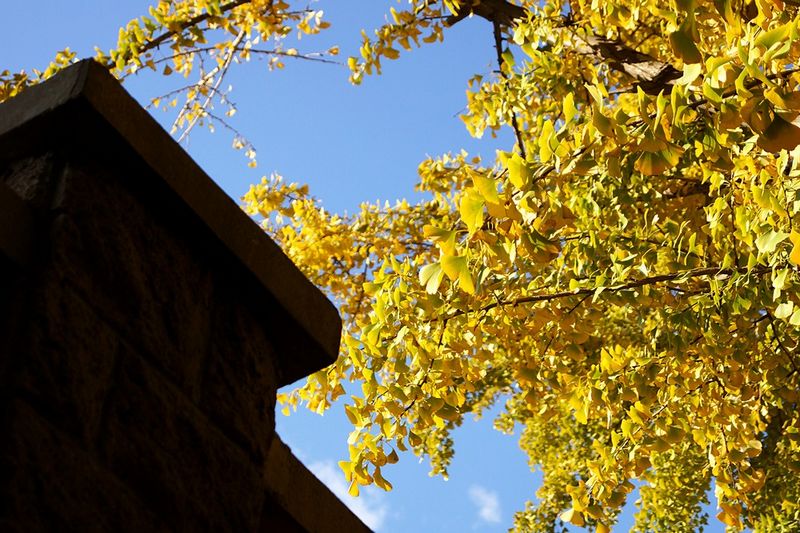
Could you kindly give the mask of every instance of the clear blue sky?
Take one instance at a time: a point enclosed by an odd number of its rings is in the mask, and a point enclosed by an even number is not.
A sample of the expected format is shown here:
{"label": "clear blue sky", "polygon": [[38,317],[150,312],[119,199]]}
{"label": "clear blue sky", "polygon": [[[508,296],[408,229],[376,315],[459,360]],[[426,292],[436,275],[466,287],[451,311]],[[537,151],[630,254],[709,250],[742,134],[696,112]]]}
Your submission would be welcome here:
{"label": "clear blue sky", "polygon": [[[494,68],[491,26],[478,18],[465,21],[448,33],[445,42],[402,55],[399,61],[385,62],[383,76],[367,78],[361,87],[350,86],[345,67],[289,61],[284,71],[267,72],[266,62],[257,61],[235,68],[230,78],[239,112],[231,123],[257,146],[259,168],[247,169],[245,157],[230,148],[231,136],[220,129],[215,135],[198,129],[184,147],[232,198],[238,198],[263,175],[276,171],[292,181],[308,183],[327,208],[334,211],[354,210],[361,201],[412,198],[418,163],[428,156],[461,149],[491,157],[497,147],[510,148],[512,141],[507,132],[496,139],[471,140],[457,115],[465,106],[466,81],[475,73],[487,74]],[[513,513],[532,497],[542,477],[530,471],[514,437],[492,431],[490,418],[476,423],[470,419],[455,433],[456,453],[449,481],[427,477],[428,468],[409,453],[401,457],[400,463],[383,474],[396,486],[389,494],[377,489],[366,491],[358,501],[347,503],[379,532],[421,532],[504,531],[511,526]],[[42,0],[7,3],[4,7],[4,23],[0,38],[0,69],[44,68],[56,50],[69,46],[81,56],[91,56],[95,44],[106,50],[115,44],[118,28],[130,19],[146,13],[147,0]],[[340,404],[321,417],[301,411],[288,418],[278,415],[278,431],[298,456],[337,492],[346,485],[335,462],[346,457],[349,426]],[[334,44],[341,46],[341,58],[357,54],[361,28],[369,30],[380,25],[394,0],[321,0],[311,5],[324,10],[333,27],[316,38],[303,39],[301,51],[323,50]],[[164,81],[150,71],[125,83],[127,89],[144,104],[157,94]],[[616,531],[630,528],[632,512],[630,505]],[[172,116],[156,111],[155,118],[168,124]],[[710,531],[722,531],[712,517]]]}

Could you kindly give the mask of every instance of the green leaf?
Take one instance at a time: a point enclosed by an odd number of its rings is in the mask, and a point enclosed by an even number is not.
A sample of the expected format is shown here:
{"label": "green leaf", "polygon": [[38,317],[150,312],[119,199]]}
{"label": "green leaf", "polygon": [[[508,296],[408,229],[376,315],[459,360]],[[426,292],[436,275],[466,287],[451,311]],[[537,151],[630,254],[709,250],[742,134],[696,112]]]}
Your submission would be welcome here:
{"label": "green leaf", "polygon": [[778,244],[787,238],[790,234],[779,231],[770,230],[757,238],[755,242],[757,248],[760,253],[770,253],[774,252]]}
{"label": "green leaf", "polygon": [[683,69],[683,76],[674,82],[679,85],[683,85],[687,86],[691,84],[701,75],[703,71],[703,67],[702,63],[699,62],[695,63],[685,63]]}
{"label": "green leaf", "polygon": [[686,63],[701,63],[703,59],[702,55],[690,35],[681,29],[670,34],[669,40],[674,52]]}
{"label": "green leaf", "polygon": [[755,40],[755,44],[758,46],[762,46],[768,49],[779,42],[787,38],[792,23],[789,23],[760,34]]}
{"label": "green leaf", "polygon": [[718,104],[724,102],[722,97],[717,90],[712,87],[707,82],[702,85],[703,94],[710,102]]}

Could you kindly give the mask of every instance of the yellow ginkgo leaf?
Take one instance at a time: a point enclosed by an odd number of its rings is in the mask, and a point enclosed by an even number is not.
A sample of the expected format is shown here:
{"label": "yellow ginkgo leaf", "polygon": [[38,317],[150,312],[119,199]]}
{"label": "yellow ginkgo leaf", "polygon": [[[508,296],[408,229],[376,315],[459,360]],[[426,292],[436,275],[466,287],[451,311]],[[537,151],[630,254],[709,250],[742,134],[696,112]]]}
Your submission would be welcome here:
{"label": "yellow ginkgo leaf", "polygon": [[528,184],[532,176],[532,172],[526,161],[519,154],[515,153],[510,155],[501,153],[500,158],[504,163],[508,171],[509,179],[514,186],[519,189],[524,189]]}
{"label": "yellow ginkgo leaf", "polygon": [[483,198],[487,203],[498,204],[501,202],[497,190],[497,182],[493,179],[476,173],[472,176],[473,182]]}
{"label": "yellow ginkgo leaf", "polygon": [[582,513],[572,508],[565,512],[560,515],[560,518],[562,521],[570,523],[578,527],[584,526],[585,522],[584,518]]}
{"label": "yellow ginkgo leaf", "polygon": [[793,230],[790,234],[790,239],[793,246],[789,256],[789,260],[796,265],[800,265],[800,235],[797,231]]}
{"label": "yellow ginkgo leaf", "polygon": [[463,256],[443,256],[441,260],[442,269],[451,281],[457,280],[461,289],[470,294],[475,293],[475,287],[468,266],[467,258]]}
{"label": "yellow ginkgo leaf", "polygon": [[461,199],[459,207],[459,211],[462,220],[465,224],[470,234],[472,234],[476,231],[481,228],[484,218],[484,199],[477,189],[468,189]]}

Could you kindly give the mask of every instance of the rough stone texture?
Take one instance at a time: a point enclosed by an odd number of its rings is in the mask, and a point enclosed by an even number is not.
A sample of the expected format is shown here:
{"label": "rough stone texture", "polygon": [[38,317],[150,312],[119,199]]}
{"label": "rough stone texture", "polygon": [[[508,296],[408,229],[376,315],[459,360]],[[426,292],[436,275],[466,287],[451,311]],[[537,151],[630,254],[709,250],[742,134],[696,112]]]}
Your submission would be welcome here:
{"label": "rough stone texture", "polygon": [[339,317],[330,303],[105,72],[85,61],[0,107],[0,531],[197,531],[356,532],[369,530],[295,458],[274,433],[276,388],[330,364],[338,352]]}
{"label": "rough stone texture", "polygon": [[59,214],[53,225],[53,266],[86,294],[91,294],[94,303],[133,344],[140,345],[144,354],[153,354],[153,361],[193,397],[197,395],[202,364],[207,351],[212,291],[208,266],[203,265],[202,256],[186,244],[176,232],[165,232],[162,218],[172,216],[168,212],[157,218],[125,187],[125,179],[90,163],[82,169],[68,162],[63,174],[60,193],[53,203]]}
{"label": "rough stone texture", "polygon": [[0,453],[0,469],[6,481],[0,489],[0,530],[8,532],[49,531],[158,531],[166,529],[156,515],[148,510],[133,492],[83,450],[81,445],[56,429],[27,404],[17,401],[11,405],[5,427],[9,430],[7,445]]}
{"label": "rough stone texture", "polygon": [[213,530],[253,531],[257,528],[263,495],[259,493],[260,483],[258,471],[243,452],[232,443],[199,412],[191,402],[142,359],[123,345],[117,373],[118,380],[108,401],[106,425],[101,434],[102,455],[109,466],[176,530],[195,531],[204,529]]}
{"label": "rough stone texture", "polygon": [[266,457],[270,446],[275,424],[275,394],[263,394],[265,390],[276,391],[277,378],[273,360],[278,356],[268,337],[269,323],[258,319],[256,315],[244,312],[236,303],[236,292],[226,291],[224,279],[215,283],[218,297],[215,302],[212,322],[210,354],[202,384],[200,405],[226,433],[232,439],[245,449],[258,464],[262,464]]}
{"label": "rough stone texture", "polygon": [[32,206],[39,209],[47,207],[52,189],[52,182],[55,173],[56,159],[53,153],[47,153],[34,156],[26,157],[6,162],[0,169],[0,181],[3,182],[21,198],[26,201]]}
{"label": "rough stone texture", "polygon": [[104,399],[111,385],[111,375],[118,342],[116,334],[77,293],[66,281],[61,280],[42,285],[32,299],[33,309],[25,331],[28,342],[17,346],[12,356],[16,378],[17,393],[35,406],[59,427],[88,446],[93,446],[97,436]]}
{"label": "rough stone texture", "polygon": [[[32,208],[11,189],[0,181],[0,264],[3,268],[3,272],[18,271],[18,266],[29,261],[34,249],[33,234],[35,230],[36,222]],[[14,281],[14,277],[4,275],[0,284],[11,285]]]}

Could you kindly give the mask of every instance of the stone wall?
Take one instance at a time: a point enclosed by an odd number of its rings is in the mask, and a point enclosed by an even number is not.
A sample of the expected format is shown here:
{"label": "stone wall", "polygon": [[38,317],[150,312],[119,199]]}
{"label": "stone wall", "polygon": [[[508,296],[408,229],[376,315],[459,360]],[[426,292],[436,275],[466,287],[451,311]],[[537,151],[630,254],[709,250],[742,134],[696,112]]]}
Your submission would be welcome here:
{"label": "stone wall", "polygon": [[85,61],[0,107],[0,436],[0,531],[78,530],[127,531],[367,531],[366,527],[294,458],[273,432],[276,389],[331,363],[337,355],[340,320],[334,308],[103,69],[90,62]]}

